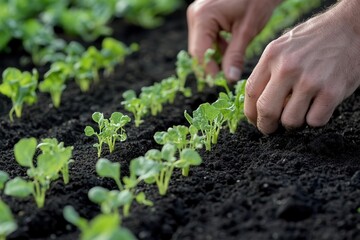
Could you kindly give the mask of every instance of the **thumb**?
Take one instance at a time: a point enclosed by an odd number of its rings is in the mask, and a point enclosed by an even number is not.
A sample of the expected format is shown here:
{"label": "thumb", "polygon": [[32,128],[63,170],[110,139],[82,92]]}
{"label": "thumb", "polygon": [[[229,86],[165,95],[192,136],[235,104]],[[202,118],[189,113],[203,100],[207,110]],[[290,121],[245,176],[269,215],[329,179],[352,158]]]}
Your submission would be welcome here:
{"label": "thumb", "polygon": [[222,63],[222,68],[224,72],[227,79],[231,82],[235,82],[239,80],[240,80],[244,63],[244,59],[246,48],[249,42],[249,40],[245,37],[246,35],[245,34],[241,34],[242,31],[235,31],[237,32],[233,32],[232,38],[230,42],[229,43],[224,55]]}

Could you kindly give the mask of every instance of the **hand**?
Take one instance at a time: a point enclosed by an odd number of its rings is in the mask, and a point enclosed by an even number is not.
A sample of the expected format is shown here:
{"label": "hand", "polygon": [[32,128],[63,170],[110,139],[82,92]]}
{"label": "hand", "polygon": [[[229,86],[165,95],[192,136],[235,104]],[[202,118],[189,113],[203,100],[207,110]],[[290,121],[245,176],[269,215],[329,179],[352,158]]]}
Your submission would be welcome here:
{"label": "hand", "polygon": [[[243,66],[245,50],[249,43],[264,26],[271,15],[273,10],[281,0],[267,0],[265,5],[263,0],[197,0],[189,6],[187,13],[189,33],[189,51],[192,56],[202,61],[205,51],[213,46],[214,43],[217,43],[223,52],[223,57],[222,68],[227,78],[233,82],[239,80],[241,76],[241,69]],[[232,39],[229,44],[219,38],[219,32],[222,30],[232,33]],[[209,74],[216,74],[219,70],[219,66],[213,62],[208,65],[207,70]]]}
{"label": "hand", "polygon": [[349,0],[341,2],[335,7],[325,13],[314,18],[296,27],[268,45],[253,72],[249,78],[246,86],[245,109],[245,114],[250,122],[257,126],[262,133],[269,134],[275,131],[280,123],[287,129],[297,128],[306,123],[313,127],[323,126],[328,122],[336,107],[346,98],[353,93],[360,84],[360,23],[358,19],[360,8],[360,3],[356,0]]}

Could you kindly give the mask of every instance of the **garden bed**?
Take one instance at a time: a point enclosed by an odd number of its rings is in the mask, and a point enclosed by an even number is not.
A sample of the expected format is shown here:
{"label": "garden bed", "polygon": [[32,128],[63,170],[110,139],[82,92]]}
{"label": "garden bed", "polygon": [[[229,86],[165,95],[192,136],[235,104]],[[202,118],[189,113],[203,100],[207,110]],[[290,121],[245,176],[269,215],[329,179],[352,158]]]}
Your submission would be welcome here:
{"label": "garden bed", "polygon": [[[167,196],[161,197],[155,186],[141,185],[148,198],[154,202],[154,208],[134,205],[130,217],[124,219],[123,225],[128,228],[140,239],[154,240],[187,239],[207,240],[216,239],[360,239],[360,214],[357,210],[360,205],[360,133],[358,124],[360,120],[360,92],[358,91],[337,108],[327,127],[317,129],[305,128],[294,133],[281,130],[270,136],[263,136],[251,125],[243,122],[234,135],[225,130],[221,132],[218,143],[209,151],[199,150],[204,162],[200,166],[192,168],[189,177],[182,177],[180,172],[175,172]],[[70,183],[65,186],[61,180],[55,181],[47,193],[45,207],[39,210],[32,199],[20,200],[2,195],[5,202],[11,207],[19,227],[17,231],[10,235],[8,239],[77,239],[79,231],[63,219],[62,212],[65,205],[72,205],[84,218],[91,219],[99,213],[99,207],[88,200],[87,191],[94,186],[115,187],[112,181],[99,178],[95,171],[95,164],[98,159],[94,146],[95,139],[84,135],[85,125],[93,125],[91,114],[97,110],[108,116],[115,111],[126,113],[121,104],[123,91],[133,89],[139,92],[141,87],[150,85],[173,74],[176,54],[187,47],[187,29],[184,9],[168,17],[166,23],[156,30],[145,30],[125,24],[120,20],[113,22],[114,37],[123,40],[127,43],[138,42],[141,47],[140,51],[128,57],[125,64],[117,68],[115,73],[109,78],[102,78],[100,83],[92,87],[88,93],[83,93],[72,81],[64,92],[60,109],[53,108],[50,97],[40,92],[37,104],[24,108],[23,118],[11,124],[7,114],[11,107],[11,101],[0,95],[0,169],[9,173],[11,177],[25,176],[25,169],[18,166],[14,160],[13,147],[18,140],[25,137],[45,138],[54,137],[68,145],[74,146],[73,157],[75,161],[70,167]],[[187,124],[183,114],[185,109],[190,112],[196,109],[200,103],[214,101],[218,95],[218,89],[206,89],[204,93],[196,93],[190,98],[178,96],[173,105],[166,105],[158,116],[146,118],[138,129],[132,124],[127,125],[128,140],[117,144],[115,150],[111,155],[105,147],[104,157],[122,164],[122,174],[126,176],[129,162],[152,148],[160,148],[153,139],[155,131],[162,131],[174,125]],[[19,56],[23,52],[14,52],[10,54],[2,54],[1,72],[8,66],[19,67]],[[245,78],[250,74],[253,64],[249,64],[245,70]]]}

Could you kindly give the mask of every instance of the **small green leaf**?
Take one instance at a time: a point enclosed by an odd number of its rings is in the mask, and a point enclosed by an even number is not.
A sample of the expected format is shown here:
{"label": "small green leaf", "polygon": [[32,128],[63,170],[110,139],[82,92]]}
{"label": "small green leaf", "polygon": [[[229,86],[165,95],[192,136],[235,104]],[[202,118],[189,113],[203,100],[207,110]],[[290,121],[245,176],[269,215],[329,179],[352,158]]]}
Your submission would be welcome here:
{"label": "small green leaf", "polygon": [[17,177],[7,182],[6,184],[4,193],[7,195],[15,197],[24,198],[28,196],[33,193],[34,189],[33,183],[32,182],[28,182],[19,177]]}
{"label": "small green leaf", "polygon": [[107,200],[107,197],[109,193],[109,190],[102,187],[97,186],[92,188],[91,188],[88,193],[88,196],[91,201],[95,203],[100,204]]}
{"label": "small green leaf", "polygon": [[0,238],[8,235],[15,231],[17,229],[17,225],[14,219],[10,209],[0,198]]}
{"label": "small green leaf", "polygon": [[35,154],[37,144],[37,140],[34,138],[24,138],[19,141],[19,142],[15,144],[14,149],[15,158],[16,160],[19,164],[20,165],[24,167],[32,167],[33,165],[33,158]]}
{"label": "small green leaf", "polygon": [[97,174],[101,177],[107,177],[111,178],[115,180],[116,179],[118,180],[120,177],[120,163],[113,163],[108,160],[104,158],[100,158],[96,164],[96,170]]}
{"label": "small green leaf", "polygon": [[184,149],[180,154],[180,160],[184,160],[190,165],[194,165],[196,166],[201,164],[202,163],[202,159],[198,152],[192,149]]}
{"label": "small green leaf", "polygon": [[104,116],[103,118],[103,114],[99,112],[96,112],[92,114],[92,119],[97,123],[98,123],[103,120]]}
{"label": "small green leaf", "polygon": [[0,170],[0,189],[1,191],[4,187],[5,186],[5,182],[9,179],[9,175],[5,172]]}
{"label": "small green leaf", "polygon": [[90,126],[86,126],[84,130],[86,136],[91,136],[95,134],[95,133],[94,129]]}
{"label": "small green leaf", "polygon": [[162,159],[163,159],[169,162],[172,162],[176,160],[175,155],[176,151],[177,151],[176,147],[172,144],[165,144],[162,149],[161,152]]}

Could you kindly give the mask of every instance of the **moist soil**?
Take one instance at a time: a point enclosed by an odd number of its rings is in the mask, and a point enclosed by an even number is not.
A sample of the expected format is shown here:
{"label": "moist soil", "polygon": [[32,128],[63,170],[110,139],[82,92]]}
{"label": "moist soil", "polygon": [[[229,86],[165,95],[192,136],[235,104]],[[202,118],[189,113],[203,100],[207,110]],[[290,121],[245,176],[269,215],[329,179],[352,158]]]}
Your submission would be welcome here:
{"label": "moist soil", "polygon": [[[299,131],[289,132],[281,130],[270,136],[264,136],[248,123],[242,122],[235,134],[230,134],[227,129],[222,130],[218,142],[210,152],[199,150],[204,162],[200,166],[192,168],[189,177],[182,177],[178,171],[174,173],[167,195],[161,198],[154,185],[140,185],[141,190],[154,202],[154,207],[133,205],[130,217],[124,219],[123,225],[131,230],[139,239],[157,240],[266,239],[360,239],[360,214],[357,210],[360,204],[360,132],[358,124],[360,117],[360,91],[357,91],[338,107],[330,121],[325,127],[316,129],[305,127]],[[139,91],[142,86],[147,86],[174,74],[174,65],[178,51],[187,47],[186,13],[184,9],[168,17],[164,25],[154,30],[144,30],[117,20],[112,24],[115,37],[128,43],[137,42],[141,45],[140,51],[128,57],[124,65],[120,66],[110,78],[104,78],[87,93],[82,93],[74,83],[70,82],[63,95],[61,107],[55,110],[48,95],[40,93],[36,105],[24,108],[23,117],[10,124],[7,114],[12,102],[0,95],[0,169],[8,172],[12,178],[26,175],[26,169],[16,165],[12,148],[19,139],[26,137],[46,138],[54,137],[68,145],[74,146],[73,156],[74,162],[70,168],[71,181],[67,186],[60,180],[54,181],[46,195],[46,204],[39,210],[32,199],[19,200],[1,194],[2,199],[11,207],[20,228],[7,239],[78,239],[79,231],[62,218],[62,209],[67,205],[72,205],[83,217],[90,219],[99,214],[99,207],[88,200],[87,191],[94,186],[102,186],[112,189],[117,188],[112,181],[99,178],[95,171],[95,164],[98,159],[94,146],[95,138],[84,136],[85,125],[93,125],[91,114],[97,110],[108,116],[115,111],[126,113],[121,104],[123,92],[128,89]],[[114,152],[110,154],[105,146],[102,156],[122,165],[122,174],[127,175],[130,160],[144,154],[147,150],[160,147],[153,141],[153,134],[157,131],[162,131],[174,125],[188,125],[182,112],[195,110],[200,103],[215,101],[220,90],[213,88],[200,93],[194,92],[192,97],[177,96],[174,104],[165,106],[163,111],[157,117],[147,117],[145,122],[137,128],[131,123],[126,128],[128,135],[127,141],[117,144]],[[1,56],[1,70],[8,66],[19,66],[19,56],[25,54],[20,50]],[[246,66],[244,77],[249,76],[255,61]],[[21,69],[32,68],[26,66]]]}

